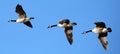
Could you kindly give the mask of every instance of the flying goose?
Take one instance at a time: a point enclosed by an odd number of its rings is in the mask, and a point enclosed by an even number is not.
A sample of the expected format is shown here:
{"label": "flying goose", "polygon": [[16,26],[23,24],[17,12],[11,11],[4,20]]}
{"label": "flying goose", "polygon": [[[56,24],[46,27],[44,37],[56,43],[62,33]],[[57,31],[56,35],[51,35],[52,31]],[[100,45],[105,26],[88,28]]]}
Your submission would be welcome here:
{"label": "flying goose", "polygon": [[48,26],[48,28],[57,27],[57,26],[60,27],[65,28],[64,32],[65,32],[67,39],[70,45],[72,45],[73,41],[73,33],[72,35],[73,26],[77,25],[75,22],[71,23],[70,23],[69,19],[62,19],[64,20],[60,20],[58,24]]}
{"label": "flying goose", "polygon": [[35,19],[33,17],[27,18],[27,16],[21,5],[17,4],[15,12],[18,14],[18,19],[16,20],[10,20],[7,22],[15,22],[22,23],[26,25],[31,28],[33,27],[30,21],[31,19]]}
{"label": "flying goose", "polygon": [[108,27],[107,29],[106,26],[104,22],[96,22],[94,23],[96,26],[94,29],[83,32],[82,34],[85,34],[89,32],[93,32],[98,34],[98,38],[100,41],[104,49],[107,50],[108,46],[107,35],[108,32],[112,32],[112,29]]}

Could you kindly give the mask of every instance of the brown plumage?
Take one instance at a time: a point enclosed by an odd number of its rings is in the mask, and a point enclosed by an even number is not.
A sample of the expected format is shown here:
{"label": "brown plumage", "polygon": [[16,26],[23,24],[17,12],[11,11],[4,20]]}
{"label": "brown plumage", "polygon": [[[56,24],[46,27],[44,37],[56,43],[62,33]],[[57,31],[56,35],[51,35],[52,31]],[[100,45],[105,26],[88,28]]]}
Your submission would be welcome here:
{"label": "brown plumage", "polygon": [[16,11],[15,9],[16,13],[18,13],[18,18],[20,19],[24,19],[23,23],[27,26],[32,28],[33,27],[30,21],[28,21],[34,18],[27,18],[27,16],[21,5],[18,4],[16,7]]}
{"label": "brown plumage", "polygon": [[100,33],[98,37],[98,38],[100,41],[104,49],[107,50],[108,46],[107,35],[107,33]]}
{"label": "brown plumage", "polygon": [[75,23],[70,23],[69,19],[62,19],[64,20],[60,20],[58,24],[48,26],[48,28],[56,27],[56,26],[64,28],[64,33],[65,31],[66,37],[67,39],[71,46],[73,42],[73,33],[72,35],[73,26],[77,25],[77,23],[73,22]]}
{"label": "brown plumage", "polygon": [[83,32],[82,34],[85,34],[89,32],[93,32],[98,34],[98,38],[104,49],[107,50],[108,46],[107,35],[108,32],[112,32],[112,29],[110,28],[106,28],[106,26],[104,22],[96,22],[94,23],[96,26],[94,29]]}
{"label": "brown plumage", "polygon": [[27,17],[26,14],[21,5],[18,4],[16,7],[16,11],[15,9],[16,13],[18,13],[18,18],[26,18]]}
{"label": "brown plumage", "polygon": [[64,31],[66,35],[67,39],[72,46],[73,40],[73,36],[72,32],[73,28],[71,25],[70,27],[66,27]]}
{"label": "brown plumage", "polygon": [[106,26],[104,22],[95,22],[96,26],[96,28],[101,28],[100,31],[102,32],[98,33],[98,38],[100,41],[104,49],[107,50],[108,46],[107,35],[107,33],[110,31],[106,32],[103,32],[103,29],[106,29]]}

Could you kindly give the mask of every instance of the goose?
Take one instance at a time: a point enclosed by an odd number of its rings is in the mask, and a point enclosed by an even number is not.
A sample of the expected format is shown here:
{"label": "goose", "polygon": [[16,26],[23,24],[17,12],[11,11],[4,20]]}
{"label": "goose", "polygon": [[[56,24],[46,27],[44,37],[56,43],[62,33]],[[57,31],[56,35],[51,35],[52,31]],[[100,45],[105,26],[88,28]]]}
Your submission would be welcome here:
{"label": "goose", "polygon": [[104,22],[96,22],[94,23],[96,26],[94,29],[83,32],[82,34],[87,34],[85,33],[93,32],[97,34],[98,34],[98,38],[102,45],[105,50],[107,50],[108,46],[108,43],[107,38],[108,32],[112,32],[112,29],[110,27],[106,28],[106,26]]}
{"label": "goose", "polygon": [[27,18],[27,16],[25,12],[20,4],[17,4],[15,12],[18,14],[18,19],[16,20],[10,20],[7,22],[15,22],[22,23],[31,28],[33,28],[33,27],[30,21],[32,19],[34,19],[34,17]]}
{"label": "goose", "polygon": [[63,19],[61,20],[60,20],[58,24],[48,26],[48,28],[50,28],[57,27],[57,26],[65,29],[64,30],[64,31],[66,35],[66,37],[70,45],[72,45],[73,41],[73,33],[72,35],[73,26],[77,25],[77,23],[73,22],[74,23],[70,23],[69,19]]}

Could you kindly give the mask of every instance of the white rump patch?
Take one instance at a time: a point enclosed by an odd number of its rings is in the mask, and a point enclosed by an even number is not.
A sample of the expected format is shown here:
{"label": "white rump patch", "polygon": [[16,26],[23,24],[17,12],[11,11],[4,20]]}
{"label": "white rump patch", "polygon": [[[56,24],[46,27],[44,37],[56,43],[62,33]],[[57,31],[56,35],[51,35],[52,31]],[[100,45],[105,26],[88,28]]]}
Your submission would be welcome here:
{"label": "white rump patch", "polygon": [[105,28],[101,31],[105,33],[109,31]]}

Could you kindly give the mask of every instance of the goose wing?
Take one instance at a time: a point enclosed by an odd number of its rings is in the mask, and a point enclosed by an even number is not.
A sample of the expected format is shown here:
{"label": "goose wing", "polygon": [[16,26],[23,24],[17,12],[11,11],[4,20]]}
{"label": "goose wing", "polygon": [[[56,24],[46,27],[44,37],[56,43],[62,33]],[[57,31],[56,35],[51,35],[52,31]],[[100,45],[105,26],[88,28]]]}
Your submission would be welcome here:
{"label": "goose wing", "polygon": [[101,33],[103,34],[99,34],[98,38],[100,41],[104,49],[107,50],[108,46],[107,35],[107,33]]}
{"label": "goose wing", "polygon": [[26,21],[28,22],[24,22],[25,25],[32,28],[33,27],[30,21]]}
{"label": "goose wing", "polygon": [[72,44],[73,40],[73,36],[72,31],[73,27],[72,26],[70,27],[65,28],[64,32],[65,32],[67,39],[70,44]]}
{"label": "goose wing", "polygon": [[18,15],[18,18],[26,18],[27,17],[26,14],[21,5],[18,4],[16,7],[16,10],[15,10]]}
{"label": "goose wing", "polygon": [[96,22],[93,24],[96,24],[96,27],[99,27],[106,28],[106,26],[104,22]]}

